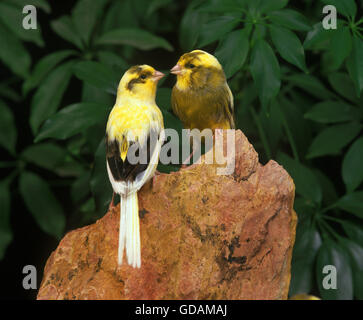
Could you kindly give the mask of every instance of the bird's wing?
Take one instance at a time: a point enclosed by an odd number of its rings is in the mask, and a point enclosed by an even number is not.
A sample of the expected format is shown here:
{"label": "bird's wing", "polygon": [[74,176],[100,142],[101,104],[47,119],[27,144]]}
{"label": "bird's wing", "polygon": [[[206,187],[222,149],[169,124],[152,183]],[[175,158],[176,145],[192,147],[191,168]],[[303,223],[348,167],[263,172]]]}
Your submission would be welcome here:
{"label": "bird's wing", "polygon": [[157,166],[159,158],[161,146],[164,141],[164,132],[162,128],[162,118],[161,121],[153,121],[145,125],[142,131],[143,138],[137,135],[131,135],[126,132],[131,130],[125,127],[125,134],[119,134],[111,140],[106,132],[106,157],[108,174],[112,185],[115,192],[119,194],[126,194],[137,191],[141,188],[143,184],[153,176]]}
{"label": "bird's wing", "polygon": [[216,90],[205,89],[185,92],[178,90],[174,85],[171,102],[174,114],[181,120],[186,127],[195,126],[201,130],[208,127],[213,128],[224,123],[227,125],[224,128],[228,127],[232,129],[235,129],[233,95],[226,82],[225,85],[221,86]]}
{"label": "bird's wing", "polygon": [[225,85],[220,87],[216,90],[207,94],[203,95],[204,99],[204,108],[207,113],[204,118],[209,118],[213,120],[216,124],[227,123],[229,128],[233,129],[235,128],[234,113],[234,107],[233,96],[231,90],[226,82]]}
{"label": "bird's wing", "polygon": [[231,127],[231,129],[235,129],[235,123],[234,106],[234,102],[233,95],[227,83],[226,82],[226,87],[228,92],[227,107],[227,111],[228,117]]}

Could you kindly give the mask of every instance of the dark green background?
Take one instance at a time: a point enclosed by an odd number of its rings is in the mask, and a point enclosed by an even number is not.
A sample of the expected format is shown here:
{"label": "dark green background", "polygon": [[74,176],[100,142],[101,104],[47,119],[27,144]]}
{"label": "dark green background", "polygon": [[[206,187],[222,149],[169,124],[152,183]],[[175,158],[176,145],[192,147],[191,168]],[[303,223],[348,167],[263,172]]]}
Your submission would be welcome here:
{"label": "dark green background", "polygon": [[[297,235],[293,258],[290,294],[311,293],[326,299],[363,299],[363,165],[363,94],[363,21],[361,15],[362,1],[346,0],[254,0],[202,1],[142,0],[82,0],[75,2],[32,0],[2,0],[0,4],[0,63],[1,69],[0,92],[0,146],[4,154],[0,162],[0,274],[2,278],[1,298],[35,298],[36,291],[25,291],[21,286],[23,265],[31,264],[37,267],[39,285],[46,260],[65,232],[93,222],[105,213],[111,196],[111,189],[105,168],[104,133],[107,116],[114,103],[117,84],[125,70],[132,65],[147,63],[166,73],[184,52],[200,48],[215,54],[223,66],[235,99],[237,125],[246,135],[258,152],[262,163],[274,159],[284,166],[294,179],[296,186],[295,208],[299,218]],[[174,75],[162,80],[156,100],[164,115],[165,126],[181,130],[181,124],[170,112],[170,91],[175,81]],[[328,264],[336,265],[338,274],[338,290],[325,290],[321,287],[322,267]],[[22,9],[25,4],[34,4],[38,9],[38,29],[26,31],[22,27]],[[338,12],[338,30],[324,30],[321,26],[323,6],[327,4],[336,5]],[[178,170],[178,167],[159,166],[160,171]]]}

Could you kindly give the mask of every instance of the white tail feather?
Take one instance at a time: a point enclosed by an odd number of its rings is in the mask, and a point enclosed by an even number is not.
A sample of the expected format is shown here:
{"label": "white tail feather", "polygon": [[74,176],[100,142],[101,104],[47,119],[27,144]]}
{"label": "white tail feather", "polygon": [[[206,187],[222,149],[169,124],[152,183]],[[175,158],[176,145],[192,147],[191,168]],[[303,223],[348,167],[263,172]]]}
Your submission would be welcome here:
{"label": "white tail feather", "polygon": [[139,223],[138,202],[137,193],[136,192],[126,195],[121,194],[120,213],[120,223],[118,257],[118,264],[121,265],[122,263],[124,249],[126,245],[126,250],[127,262],[134,267],[140,268],[141,264],[140,236],[139,227]]}

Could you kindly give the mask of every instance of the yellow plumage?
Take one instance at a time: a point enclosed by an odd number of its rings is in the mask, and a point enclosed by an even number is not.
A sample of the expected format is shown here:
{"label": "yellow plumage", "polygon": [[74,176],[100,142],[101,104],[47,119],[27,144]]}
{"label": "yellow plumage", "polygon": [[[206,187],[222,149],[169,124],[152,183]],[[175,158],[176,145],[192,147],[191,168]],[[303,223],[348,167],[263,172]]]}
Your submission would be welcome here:
{"label": "yellow plumage", "polygon": [[235,128],[233,96],[231,91],[226,81],[225,75],[221,65],[213,55],[201,50],[195,50],[181,56],[176,66],[170,71],[177,75],[177,81],[172,90],[172,107],[173,111],[182,121],[185,128],[190,129],[196,128],[202,131],[207,128],[213,129],[228,129]]}
{"label": "yellow plumage", "polygon": [[[122,264],[124,248],[126,247],[126,255],[129,264],[135,267],[141,267],[141,252],[139,228],[139,218],[137,192],[154,174],[157,166],[161,147],[164,139],[163,130],[163,117],[155,102],[157,81],[164,75],[148,65],[131,67],[124,75],[119,83],[116,102],[109,116],[106,129],[106,160],[108,175],[114,191],[120,195],[120,218],[118,264]],[[145,157],[134,158],[144,152]]]}

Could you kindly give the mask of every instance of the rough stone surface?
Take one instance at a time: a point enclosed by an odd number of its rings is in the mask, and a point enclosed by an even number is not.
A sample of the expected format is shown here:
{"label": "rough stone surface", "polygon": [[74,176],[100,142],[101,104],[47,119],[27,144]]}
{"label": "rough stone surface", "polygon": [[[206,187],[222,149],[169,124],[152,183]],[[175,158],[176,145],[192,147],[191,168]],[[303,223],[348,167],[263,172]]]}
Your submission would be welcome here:
{"label": "rough stone surface", "polygon": [[174,173],[158,175],[139,192],[142,265],[140,269],[135,269],[125,264],[117,269],[117,255],[119,220],[119,206],[92,225],[69,232],[63,239],[47,261],[38,299],[287,299],[290,276],[290,267],[293,244],[295,239],[296,215],[293,210],[294,184],[287,172],[273,160],[262,166],[258,161],[258,155],[241,131],[236,131],[236,168],[234,174],[226,176],[216,175],[216,165],[196,164]]}

